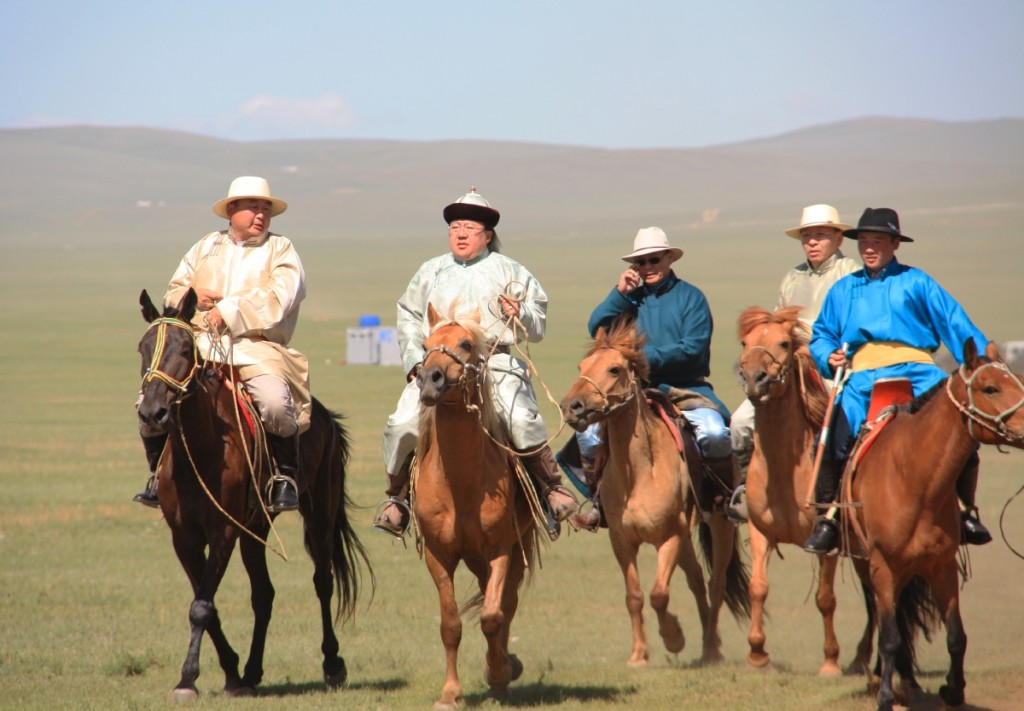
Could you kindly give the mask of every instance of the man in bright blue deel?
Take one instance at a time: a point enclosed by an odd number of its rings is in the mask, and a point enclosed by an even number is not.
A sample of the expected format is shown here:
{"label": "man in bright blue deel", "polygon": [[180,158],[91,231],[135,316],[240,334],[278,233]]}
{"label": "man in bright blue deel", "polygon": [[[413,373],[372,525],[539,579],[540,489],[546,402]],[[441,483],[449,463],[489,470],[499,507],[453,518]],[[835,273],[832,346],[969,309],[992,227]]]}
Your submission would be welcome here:
{"label": "man in bright blue deel", "polygon": [[[667,235],[658,226],[640,229],[634,239],[633,252],[620,257],[629,264],[607,296],[593,311],[587,326],[592,338],[600,327],[609,328],[616,319],[622,317],[634,318],[638,329],[648,339],[643,351],[650,368],[650,386],[659,388],[675,400],[686,399],[687,405],[679,409],[694,428],[697,442],[705,463],[720,481],[730,488],[733,483],[733,462],[728,409],[717,396],[707,378],[710,374],[710,345],[713,327],[712,315],[707,300],[699,288],[677,277],[671,265],[682,257],[683,249],[670,246]],[[591,498],[597,503],[597,482],[601,473],[587,468],[597,444],[598,427],[594,425],[577,435]],[[595,531],[600,523],[599,509],[596,505],[585,513],[570,518],[570,522],[578,528]]]}
{"label": "man in bright blue deel", "polygon": [[[864,267],[840,280],[829,290],[814,326],[809,348],[820,373],[830,379],[840,367],[849,370],[818,479],[814,498],[820,505],[836,501],[839,477],[868,410],[873,386],[878,379],[909,378],[915,398],[947,378],[947,374],[934,362],[933,353],[944,344],[960,364],[965,341],[973,339],[979,352],[984,352],[988,339],[971,321],[962,307],[931,277],[919,269],[901,264],[894,256],[901,243],[914,241],[900,232],[898,213],[890,208],[866,208],[856,228],[844,231],[843,235],[856,238]],[[975,452],[956,485],[962,504],[962,536],[965,543],[986,544],[992,536],[974,515],[974,493],[977,480],[978,456]],[[840,538],[835,518],[822,515],[804,548],[813,553],[828,553],[835,549]]]}

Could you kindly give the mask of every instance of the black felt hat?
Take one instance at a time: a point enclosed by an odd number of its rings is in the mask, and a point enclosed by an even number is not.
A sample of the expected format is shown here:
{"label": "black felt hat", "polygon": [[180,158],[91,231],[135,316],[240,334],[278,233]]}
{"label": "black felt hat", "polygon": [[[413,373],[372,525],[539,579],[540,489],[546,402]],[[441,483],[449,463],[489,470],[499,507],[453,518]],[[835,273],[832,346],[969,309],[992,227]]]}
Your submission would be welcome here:
{"label": "black felt hat", "polygon": [[876,232],[888,234],[897,237],[903,242],[913,242],[914,240],[900,232],[899,218],[897,212],[890,208],[865,208],[856,228],[842,231],[844,236],[856,238],[861,232]]}

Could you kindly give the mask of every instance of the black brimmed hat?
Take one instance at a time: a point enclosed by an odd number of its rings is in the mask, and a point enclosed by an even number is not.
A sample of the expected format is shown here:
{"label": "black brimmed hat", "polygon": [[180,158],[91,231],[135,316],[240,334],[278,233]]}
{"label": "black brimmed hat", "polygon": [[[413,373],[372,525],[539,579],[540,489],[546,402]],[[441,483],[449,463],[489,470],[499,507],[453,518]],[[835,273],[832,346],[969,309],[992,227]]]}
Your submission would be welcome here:
{"label": "black brimmed hat", "polygon": [[856,238],[861,232],[876,232],[888,234],[897,237],[903,242],[913,242],[914,240],[900,232],[899,218],[897,212],[890,208],[869,208],[864,210],[856,228],[842,231],[844,236]]}

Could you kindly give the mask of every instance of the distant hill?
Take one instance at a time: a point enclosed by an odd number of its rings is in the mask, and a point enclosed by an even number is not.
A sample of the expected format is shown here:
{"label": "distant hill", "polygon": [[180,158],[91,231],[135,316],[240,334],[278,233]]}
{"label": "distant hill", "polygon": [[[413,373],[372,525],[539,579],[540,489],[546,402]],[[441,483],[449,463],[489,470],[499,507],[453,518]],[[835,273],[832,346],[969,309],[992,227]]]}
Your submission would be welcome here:
{"label": "distant hill", "polygon": [[649,149],[619,150],[508,142],[464,141],[414,142],[375,140],[315,140],[238,142],[147,128],[74,127],[0,130],[0,154],[5,169],[0,174],[0,246],[7,247],[59,232],[64,240],[123,241],[141,229],[194,232],[212,225],[209,207],[236,174],[260,174],[270,179],[274,192],[291,202],[287,228],[309,240],[407,234],[436,228],[442,206],[474,184],[503,211],[502,228],[532,238],[588,233],[628,233],[645,224],[660,224],[670,231],[715,225],[725,231],[775,231],[789,225],[805,203],[824,201],[838,205],[847,221],[855,221],[863,206],[888,204],[909,215],[978,214],[981,220],[1020,224],[1024,191],[1024,119],[953,123],[909,119],[863,118],[741,143],[697,149]]}

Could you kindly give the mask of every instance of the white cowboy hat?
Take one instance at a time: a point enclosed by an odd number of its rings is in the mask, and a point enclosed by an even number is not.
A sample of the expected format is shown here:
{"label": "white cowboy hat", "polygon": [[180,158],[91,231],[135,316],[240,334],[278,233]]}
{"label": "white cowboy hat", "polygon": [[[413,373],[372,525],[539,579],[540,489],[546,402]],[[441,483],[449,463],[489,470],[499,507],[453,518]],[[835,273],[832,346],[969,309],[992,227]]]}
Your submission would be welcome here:
{"label": "white cowboy hat", "polygon": [[212,206],[212,211],[218,216],[228,220],[227,205],[235,200],[253,198],[267,200],[272,203],[271,213],[272,217],[280,214],[287,210],[288,205],[285,201],[271,196],[268,181],[264,178],[252,176],[242,176],[234,179],[229,186],[227,197],[218,201]]}
{"label": "white cowboy hat", "polygon": [[683,250],[679,248],[674,248],[670,246],[665,232],[660,227],[647,227],[639,230],[634,240],[632,253],[620,257],[625,261],[630,262],[640,256],[653,253],[666,251],[670,253],[672,262],[678,260],[683,254]]}
{"label": "white cowboy hat", "polygon": [[841,231],[850,229],[852,227],[841,222],[837,211],[833,206],[825,204],[810,205],[803,209],[799,226],[784,231],[787,235],[796,239],[801,239],[801,230],[808,227],[825,226],[833,227]]}

